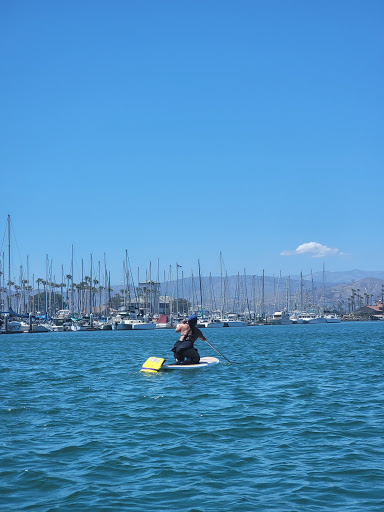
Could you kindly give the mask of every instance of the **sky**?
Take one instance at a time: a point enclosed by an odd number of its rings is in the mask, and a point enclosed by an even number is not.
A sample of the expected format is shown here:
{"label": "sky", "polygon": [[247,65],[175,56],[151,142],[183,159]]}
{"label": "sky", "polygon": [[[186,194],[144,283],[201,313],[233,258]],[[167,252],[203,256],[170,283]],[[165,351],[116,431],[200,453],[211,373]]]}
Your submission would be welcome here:
{"label": "sky", "polygon": [[199,260],[202,275],[219,275],[221,268],[230,275],[244,272],[259,275],[264,268],[267,275],[319,271],[323,265],[328,270],[384,270],[383,212],[384,6],[383,1],[329,0],[190,0],[28,1],[0,1],[0,178],[0,234],[7,267],[7,215],[12,216],[11,271],[17,276],[21,264],[25,270],[27,255],[31,274],[45,276],[47,254],[57,275],[69,273],[73,244],[77,276],[83,259],[84,266],[106,259],[112,282],[119,282],[127,250],[134,275],[162,274],[178,264],[184,275],[197,274]]}

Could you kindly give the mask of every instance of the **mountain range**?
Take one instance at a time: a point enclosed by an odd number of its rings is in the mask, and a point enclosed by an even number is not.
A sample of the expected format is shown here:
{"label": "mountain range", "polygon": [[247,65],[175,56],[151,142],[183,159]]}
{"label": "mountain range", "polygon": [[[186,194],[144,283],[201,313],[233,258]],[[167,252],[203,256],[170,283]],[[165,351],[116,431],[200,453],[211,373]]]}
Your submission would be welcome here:
{"label": "mountain range", "polygon": [[[325,282],[329,285],[343,283],[350,283],[358,281],[367,278],[371,278],[384,279],[384,271],[368,271],[355,269],[348,271],[343,271],[335,272],[325,271],[324,275],[325,277]],[[313,278],[318,281],[323,281],[322,272],[313,272]],[[312,275],[306,274],[304,278],[310,280]],[[290,276],[296,279],[300,279],[300,276]]]}

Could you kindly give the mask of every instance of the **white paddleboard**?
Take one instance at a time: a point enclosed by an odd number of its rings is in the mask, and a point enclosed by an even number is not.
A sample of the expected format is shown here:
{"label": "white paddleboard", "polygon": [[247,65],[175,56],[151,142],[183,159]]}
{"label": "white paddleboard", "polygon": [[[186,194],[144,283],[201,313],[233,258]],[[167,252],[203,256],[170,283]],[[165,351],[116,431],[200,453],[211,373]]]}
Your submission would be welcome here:
{"label": "white paddleboard", "polygon": [[197,364],[170,364],[166,365],[166,364],[162,365],[160,369],[163,370],[176,370],[197,369],[207,367],[215,365],[219,363],[219,359],[218,359],[214,357],[201,357],[199,363]]}

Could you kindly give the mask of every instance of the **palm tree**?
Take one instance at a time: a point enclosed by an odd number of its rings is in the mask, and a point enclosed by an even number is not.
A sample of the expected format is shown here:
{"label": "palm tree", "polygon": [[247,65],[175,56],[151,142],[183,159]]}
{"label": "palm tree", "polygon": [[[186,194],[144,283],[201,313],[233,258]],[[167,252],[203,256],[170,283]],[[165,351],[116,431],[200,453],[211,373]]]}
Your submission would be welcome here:
{"label": "palm tree", "polygon": [[97,279],[93,279],[93,286],[91,294],[92,299],[92,307],[95,307],[97,301],[96,300],[96,295],[98,292],[97,284],[100,282]]}
{"label": "palm tree", "polygon": [[7,284],[8,289],[9,287],[8,300],[8,305],[9,309],[11,309],[12,301],[12,286],[16,285],[14,284],[16,283],[12,281],[8,281]]}
{"label": "palm tree", "polygon": [[76,285],[76,289],[78,294],[78,305],[79,313],[82,313],[83,306],[82,301],[82,296],[85,284],[86,283],[82,282]]}
{"label": "palm tree", "polygon": [[71,304],[71,309],[73,313],[76,310],[74,309],[76,297],[75,295],[77,287],[77,285],[74,281],[72,284],[71,282],[71,287],[69,291],[70,291],[73,296],[73,304]]}
{"label": "palm tree", "polygon": [[47,282],[46,280],[42,280],[43,287],[44,301],[44,309],[46,313],[47,311],[47,305],[46,288]]}
{"label": "palm tree", "polygon": [[[83,289],[85,291],[89,290],[89,285],[91,280],[89,276],[84,276]],[[85,294],[85,303],[82,310],[87,311],[87,303],[88,301],[87,294]],[[83,293],[83,297],[84,299],[84,295]]]}
{"label": "palm tree", "polygon": [[43,279],[39,277],[36,281],[36,282],[38,286],[37,307],[37,311],[40,311],[40,283],[44,282],[43,281]]}
{"label": "palm tree", "polygon": [[67,274],[65,277],[67,280],[67,285],[66,302],[68,308],[68,297],[69,287],[69,283],[72,279],[72,275],[71,274]]}
{"label": "palm tree", "polygon": [[101,305],[102,297],[102,292],[104,289],[104,287],[100,285],[98,288],[99,298],[99,303],[100,312],[101,314],[102,303]]}
{"label": "palm tree", "polygon": [[361,306],[361,302],[360,289],[357,289],[357,300],[358,308],[362,307]]}
{"label": "palm tree", "polygon": [[16,306],[16,311],[20,313],[21,294],[21,286],[16,285],[14,286],[15,290]]}
{"label": "palm tree", "polygon": [[64,303],[63,305],[64,300],[63,295],[63,288],[66,288],[66,284],[64,283],[60,283],[61,293],[61,309],[64,309]]}

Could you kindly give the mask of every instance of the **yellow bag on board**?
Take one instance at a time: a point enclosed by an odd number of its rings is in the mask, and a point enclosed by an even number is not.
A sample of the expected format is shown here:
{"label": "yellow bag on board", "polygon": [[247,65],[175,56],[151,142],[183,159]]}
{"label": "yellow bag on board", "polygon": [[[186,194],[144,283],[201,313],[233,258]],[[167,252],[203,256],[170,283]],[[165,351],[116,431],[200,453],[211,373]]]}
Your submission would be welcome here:
{"label": "yellow bag on board", "polygon": [[143,365],[140,371],[145,372],[156,373],[161,367],[165,360],[164,358],[149,357]]}

